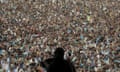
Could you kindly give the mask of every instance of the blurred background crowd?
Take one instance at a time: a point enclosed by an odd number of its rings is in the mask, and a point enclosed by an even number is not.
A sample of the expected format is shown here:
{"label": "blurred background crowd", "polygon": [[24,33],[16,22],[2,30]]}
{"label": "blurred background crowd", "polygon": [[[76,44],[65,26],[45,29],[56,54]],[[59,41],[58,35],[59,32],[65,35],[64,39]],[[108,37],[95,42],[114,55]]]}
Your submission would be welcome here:
{"label": "blurred background crowd", "polygon": [[[41,64],[40,66],[39,62],[41,62],[51,57],[52,57],[54,50],[58,47],[63,47],[65,50],[65,60],[69,57],[74,65],[75,65],[77,72],[111,72],[119,72],[120,70],[120,0],[0,0],[0,71],[3,72],[3,71],[8,72],[19,72],[16,70],[20,70],[24,72],[32,72],[36,71],[33,69],[40,69]],[[29,65],[32,63],[36,63],[36,65]]]}

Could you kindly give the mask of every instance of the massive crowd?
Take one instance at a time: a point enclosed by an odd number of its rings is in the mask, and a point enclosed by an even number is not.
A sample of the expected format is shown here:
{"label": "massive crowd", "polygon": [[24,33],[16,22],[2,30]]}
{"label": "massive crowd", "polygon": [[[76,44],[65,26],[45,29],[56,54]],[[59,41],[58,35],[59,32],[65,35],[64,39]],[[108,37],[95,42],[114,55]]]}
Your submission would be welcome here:
{"label": "massive crowd", "polygon": [[[120,70],[120,16],[120,0],[0,0],[0,72],[19,72],[16,70],[22,70],[27,72],[31,72],[36,71],[33,69],[41,69],[41,64],[38,64],[41,62],[47,59],[52,57],[55,48],[59,47],[63,47],[65,50],[65,60],[69,57],[75,66],[77,71],[78,72],[112,72],[119,72]],[[33,64],[36,63],[36,65]]]}

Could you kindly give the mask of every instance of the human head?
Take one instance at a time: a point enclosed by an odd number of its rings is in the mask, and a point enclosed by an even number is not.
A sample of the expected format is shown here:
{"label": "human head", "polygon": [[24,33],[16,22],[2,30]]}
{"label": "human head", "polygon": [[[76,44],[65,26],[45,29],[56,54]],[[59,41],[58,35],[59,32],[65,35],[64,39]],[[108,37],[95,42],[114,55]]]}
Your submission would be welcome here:
{"label": "human head", "polygon": [[55,51],[54,53],[55,57],[55,58],[59,59],[63,59],[64,57],[64,49],[60,47],[58,47]]}

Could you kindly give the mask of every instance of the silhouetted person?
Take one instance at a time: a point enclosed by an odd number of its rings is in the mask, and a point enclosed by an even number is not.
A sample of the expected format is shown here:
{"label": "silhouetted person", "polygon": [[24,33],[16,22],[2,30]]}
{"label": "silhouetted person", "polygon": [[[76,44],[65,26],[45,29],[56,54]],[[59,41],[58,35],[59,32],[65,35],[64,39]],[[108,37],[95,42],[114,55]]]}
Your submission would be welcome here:
{"label": "silhouetted person", "polygon": [[63,48],[57,48],[54,54],[54,57],[52,62],[49,66],[47,70],[47,72],[74,72],[72,67],[73,67],[69,61],[65,60],[64,59],[64,52]]}

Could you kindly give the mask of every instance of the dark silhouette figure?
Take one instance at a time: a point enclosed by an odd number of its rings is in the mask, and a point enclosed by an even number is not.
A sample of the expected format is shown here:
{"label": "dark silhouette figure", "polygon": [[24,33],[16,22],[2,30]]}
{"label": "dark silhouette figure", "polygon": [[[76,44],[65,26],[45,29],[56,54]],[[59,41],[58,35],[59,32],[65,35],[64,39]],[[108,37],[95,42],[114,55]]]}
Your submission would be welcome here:
{"label": "dark silhouette figure", "polygon": [[57,48],[54,54],[54,57],[52,62],[49,66],[47,70],[47,72],[76,72],[72,69],[75,69],[73,68],[74,66],[70,64],[72,63],[68,62],[70,61],[64,60],[64,52],[63,48]]}

